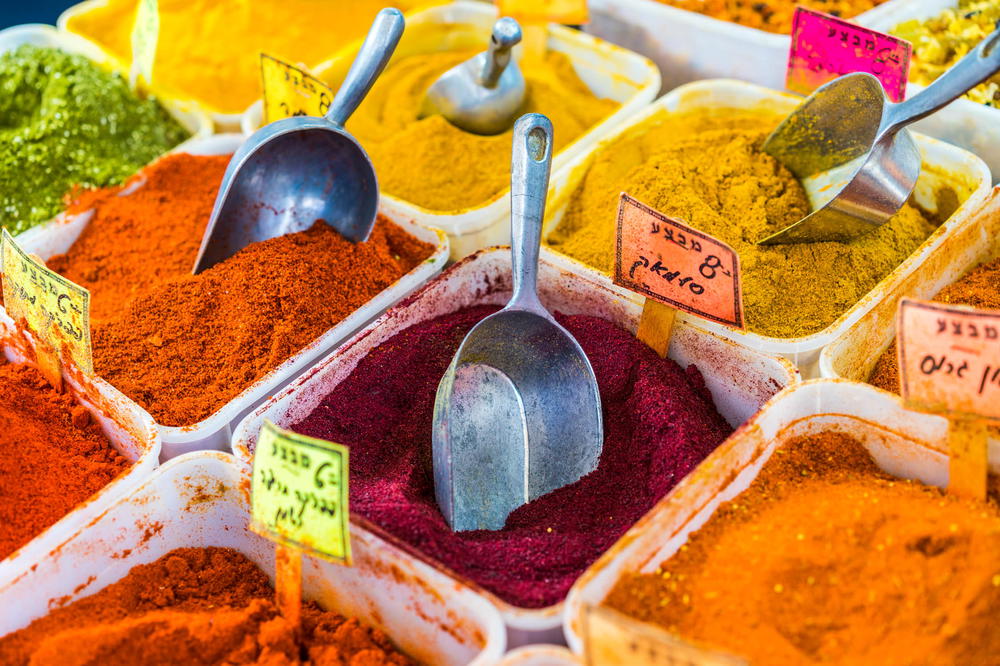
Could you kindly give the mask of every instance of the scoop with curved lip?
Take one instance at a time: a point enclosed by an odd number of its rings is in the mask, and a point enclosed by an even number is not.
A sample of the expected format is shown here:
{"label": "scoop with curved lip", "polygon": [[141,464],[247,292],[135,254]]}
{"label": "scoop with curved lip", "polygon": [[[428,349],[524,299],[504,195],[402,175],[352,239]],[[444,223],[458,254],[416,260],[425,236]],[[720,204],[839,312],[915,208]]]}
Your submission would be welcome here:
{"label": "scoop with curved lip", "polygon": [[518,120],[514,127],[511,187],[511,206],[513,295],[505,308],[481,321],[467,334],[438,387],[434,411],[432,452],[436,500],[450,527],[457,532],[478,529],[500,530],[513,509],[577,480],[596,469],[604,443],[600,396],[594,372],[580,345],[547,311],[537,295],[537,267],[552,151],[552,125],[545,116],[529,113]]}
{"label": "scoop with curved lip", "polygon": [[389,60],[403,33],[405,20],[398,10],[387,7],[377,15],[365,41],[325,117],[295,117],[278,120],[259,129],[245,141],[233,156],[224,175],[193,271],[197,274],[232,256],[249,244],[308,229],[321,218],[352,242],[367,241],[375,223],[379,198],[378,182],[371,160],[357,140],[344,129],[344,125],[363,99]]}
{"label": "scoop with curved lip", "polygon": [[760,241],[764,245],[834,241],[847,242],[879,227],[887,221],[904,205],[914,188],[921,169],[921,155],[906,126],[938,110],[1000,70],[1000,29],[988,36],[974,49],[924,90],[902,103],[889,103],[878,79],[867,73],[846,74],[820,87],[777,127],[764,143],[763,150],[779,160],[801,181],[814,211],[799,221]]}

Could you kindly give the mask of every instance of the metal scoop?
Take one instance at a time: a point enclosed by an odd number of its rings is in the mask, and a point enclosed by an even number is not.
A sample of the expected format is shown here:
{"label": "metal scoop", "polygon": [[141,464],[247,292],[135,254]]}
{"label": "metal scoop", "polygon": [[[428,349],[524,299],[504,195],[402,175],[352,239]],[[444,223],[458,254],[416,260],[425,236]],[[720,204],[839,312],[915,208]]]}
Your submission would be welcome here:
{"label": "metal scoop", "polygon": [[878,80],[870,74],[856,73],[843,76],[820,87],[775,129],[765,142],[763,150],[784,164],[802,183],[809,197],[813,212],[798,222],[762,240],[760,244],[783,244],[828,241],[847,242],[879,227],[899,210],[911,194],[921,170],[921,154],[905,126],[938,110],[1000,70],[999,30],[994,32],[923,91],[901,103],[889,103]]}
{"label": "metal scoop", "polygon": [[373,165],[363,148],[344,128],[345,123],[363,99],[389,60],[404,30],[404,18],[397,9],[383,9],[376,17],[366,39],[324,118],[295,117],[278,120],[259,129],[237,150],[227,167],[193,271],[196,274],[230,257],[249,244],[308,229],[317,219],[322,219],[353,243],[367,240],[376,219],[379,189]]}
{"label": "metal scoop", "polygon": [[433,460],[435,491],[438,504],[452,530],[501,529],[513,509],[575,481],[597,468],[603,444],[601,404],[594,371],[580,346],[541,304],[537,294],[537,265],[552,150],[552,125],[545,116],[530,113],[519,119],[514,127],[511,190],[512,263],[513,295],[504,309],[482,320],[468,333],[438,387],[433,422]]}
{"label": "metal scoop", "polygon": [[524,78],[516,62],[511,62],[511,50],[522,38],[521,28],[514,19],[506,17],[495,22],[488,51],[477,55],[441,75],[428,90],[422,115],[441,114],[452,124],[468,132],[483,135],[494,135],[509,130],[523,103],[526,89]]}

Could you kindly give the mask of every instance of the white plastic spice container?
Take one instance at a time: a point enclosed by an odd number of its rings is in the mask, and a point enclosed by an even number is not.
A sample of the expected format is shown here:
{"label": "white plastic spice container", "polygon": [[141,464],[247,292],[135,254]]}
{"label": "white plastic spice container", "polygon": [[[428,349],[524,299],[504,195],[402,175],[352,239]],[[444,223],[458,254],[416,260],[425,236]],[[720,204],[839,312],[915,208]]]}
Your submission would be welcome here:
{"label": "white plastic spice container", "polygon": [[[548,49],[567,55],[577,74],[597,97],[611,99],[622,105],[615,112],[583,134],[553,157],[553,170],[591,147],[602,137],[613,131],[628,117],[652,101],[660,88],[660,76],[656,67],[646,58],[578,31],[552,24],[548,28]],[[415,55],[467,49],[485,50],[497,15],[495,6],[479,2],[459,1],[408,14],[406,31],[389,66],[400,59]],[[442,229],[450,236],[452,259],[458,260],[477,250],[493,245],[509,242],[509,188],[493,196],[491,200],[473,208],[453,211],[430,210],[383,192],[380,200],[384,211],[400,219],[409,219],[425,225]],[[316,68],[315,74],[326,81],[337,82],[343,79],[359,45]],[[258,100],[246,113],[243,120],[244,133],[251,133],[262,124],[262,105]],[[440,26],[448,26],[447,38],[442,42]],[[516,47],[515,57],[519,56],[521,47]]]}
{"label": "white plastic spice container", "polygon": [[[936,113],[918,122],[913,126],[915,130],[964,148],[978,155],[989,165],[995,180],[1000,178],[1000,108],[990,107],[961,97]],[[898,24],[911,20],[923,21],[938,16],[942,11],[958,6],[957,0],[909,0],[905,2],[892,2],[885,6],[885,10],[865,21],[865,25],[883,32],[891,32]],[[911,97],[925,88],[921,85],[910,83],[907,88],[907,96]]]}
{"label": "white plastic spice container", "polygon": [[[174,549],[209,546],[234,548],[252,560],[273,580],[275,543],[249,531],[248,474],[228,453],[197,452],[169,462],[131,492],[117,500],[86,527],[64,538],[54,552],[38,559],[37,566],[14,579],[0,582],[0,607],[18,611],[0,614],[0,636],[12,632],[45,615],[55,604],[62,605],[97,592],[126,575],[136,565],[152,562]],[[302,558],[303,599],[316,601],[322,608],[382,629],[399,649],[426,664],[495,664],[505,650],[504,626],[497,612],[478,595],[412,558],[402,556],[378,539],[351,526],[352,566],[343,566],[309,557]]]}
{"label": "white plastic spice container", "polygon": [[553,645],[528,645],[509,651],[497,666],[582,666],[583,662],[565,647]]}
{"label": "white plastic spice container", "polygon": [[[859,440],[886,473],[942,487],[948,480],[947,419],[905,410],[897,397],[873,388],[841,380],[817,380],[800,384],[781,393],[705,460],[700,467],[677,486],[666,498],[576,582],[566,601],[565,632],[573,653],[583,655],[582,629],[585,605],[600,605],[618,581],[627,573],[651,573],[688,541],[690,535],[706,523],[722,502],[734,499],[750,485],[774,451],[796,437],[832,430],[844,433]],[[991,471],[1000,473],[1000,458],[991,457]]]}
{"label": "white plastic spice container", "polygon": [[[877,305],[905,279],[915,273],[924,271],[923,266],[944,247],[956,244],[952,239],[971,224],[969,217],[991,190],[989,169],[979,158],[955,146],[920,135],[915,135],[926,165],[915,189],[916,201],[929,210],[936,210],[939,189],[951,189],[958,196],[959,206],[946,222],[933,232],[915,252],[898,266],[877,286],[824,330],[804,337],[782,339],[732,329],[703,319],[698,325],[765,353],[783,356],[796,364],[806,378],[817,377],[820,350]],[[678,113],[717,109],[756,110],[778,114],[790,112],[799,103],[800,98],[747,83],[729,80],[711,80],[687,84],[674,90],[631,118],[615,133],[586,154],[579,156],[554,174],[550,183],[550,196],[543,238],[547,237],[557,226],[598,151],[613,144],[619,137],[649,118],[665,111]],[[587,276],[618,291],[624,297],[637,301],[640,297],[612,284],[610,276],[554,250],[560,266]]]}
{"label": "white plastic spice container", "polygon": [[[147,477],[158,465],[161,448],[160,436],[151,416],[107,383],[97,378],[89,379],[72,375],[65,379],[65,387],[79,403],[89,411],[115,449],[131,462],[131,466],[111,482],[19,549],[0,561],[0,586],[26,571],[80,527],[89,523],[119,497]],[[14,322],[0,309],[0,344],[7,361],[18,364],[31,361],[34,355],[23,339],[12,335]],[[16,483],[16,479],[4,479],[2,483]],[[1,603],[0,608],[11,608]]]}
{"label": "white plastic spice container", "polygon": [[[433,254],[395,283],[248,388],[213,414],[199,423],[181,427],[159,425],[163,441],[163,460],[186,452],[204,449],[227,449],[229,445],[232,428],[248,413],[356,331],[370,322],[387,309],[435,276],[441,271],[448,258],[448,239],[442,232],[387,214],[390,219],[416,238],[435,246]],[[76,216],[61,216],[54,221],[21,235],[18,240],[24,250],[36,254],[45,259],[68,250],[85,228],[91,213],[85,212]],[[192,154],[227,154],[233,152],[244,139],[240,134],[212,136],[187,145],[185,151]]]}
{"label": "white plastic spice container", "polygon": [[[611,42],[623,45],[652,59],[660,68],[663,79],[663,90],[668,91],[681,84],[708,78],[735,78],[777,89],[784,89],[786,68],[790,42],[789,35],[772,33],[671,6],[652,0],[591,0],[589,4],[591,20],[584,30]],[[866,26],[893,6],[907,4],[911,0],[893,0],[851,19]]]}
{"label": "white plastic spice container", "polygon": [[[506,247],[481,251],[458,263],[403,304],[398,305],[323,360],[306,375],[247,417],[234,433],[233,450],[237,457],[249,465],[262,420],[267,419],[284,428],[307,416],[335,386],[346,379],[368,352],[408,326],[475,305],[486,304],[503,305],[510,297],[510,252]],[[675,326],[668,356],[684,367],[694,363],[701,371],[719,412],[734,428],[745,421],[782,387],[798,382],[798,375],[787,361],[758,353],[686,324]],[[635,331],[642,308],[619,297],[614,291],[559,268],[546,250],[542,251],[539,273],[540,298],[551,311],[567,314],[587,314],[604,318],[630,331]],[[515,607],[470,581],[465,581],[500,609],[506,623],[511,647],[540,642],[562,643],[561,625],[562,603],[538,610]],[[462,580],[456,573],[448,574]]]}

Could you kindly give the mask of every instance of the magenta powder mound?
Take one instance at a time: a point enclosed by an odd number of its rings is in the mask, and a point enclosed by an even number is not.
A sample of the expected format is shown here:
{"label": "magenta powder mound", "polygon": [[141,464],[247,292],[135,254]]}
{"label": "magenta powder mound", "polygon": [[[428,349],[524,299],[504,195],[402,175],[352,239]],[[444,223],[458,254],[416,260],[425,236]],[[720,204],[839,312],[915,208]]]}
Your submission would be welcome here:
{"label": "magenta powder mound", "polygon": [[419,551],[516,606],[535,609],[561,602],[576,578],[677,483],[725,439],[732,430],[716,410],[699,370],[662,359],[624,330],[603,319],[589,316],[556,317],[581,344],[597,375],[603,409],[605,440],[598,469],[579,481],[542,497],[510,514],[504,530],[452,533],[439,510],[434,497],[432,461],[432,416],[437,386],[467,331],[498,307],[477,306],[411,326],[375,348],[307,418],[291,427],[297,432],[350,446],[350,508]]}

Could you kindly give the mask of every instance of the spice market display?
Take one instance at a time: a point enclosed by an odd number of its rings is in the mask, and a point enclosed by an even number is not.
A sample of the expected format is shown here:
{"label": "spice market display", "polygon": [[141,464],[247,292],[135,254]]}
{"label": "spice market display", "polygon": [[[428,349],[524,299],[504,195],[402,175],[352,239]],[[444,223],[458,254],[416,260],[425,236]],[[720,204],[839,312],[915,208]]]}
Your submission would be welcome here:
{"label": "spice market display", "polygon": [[[1000,255],[999,114],[1000,0],[593,0],[245,0],[84,0],[48,24],[13,25],[0,31],[0,655],[0,665],[453,664],[1000,664]],[[677,34],[720,50],[680,58]],[[868,47],[894,37],[905,41],[891,59]],[[817,27],[846,20],[857,40]],[[809,34],[809,63],[796,59],[796,41]]]}

